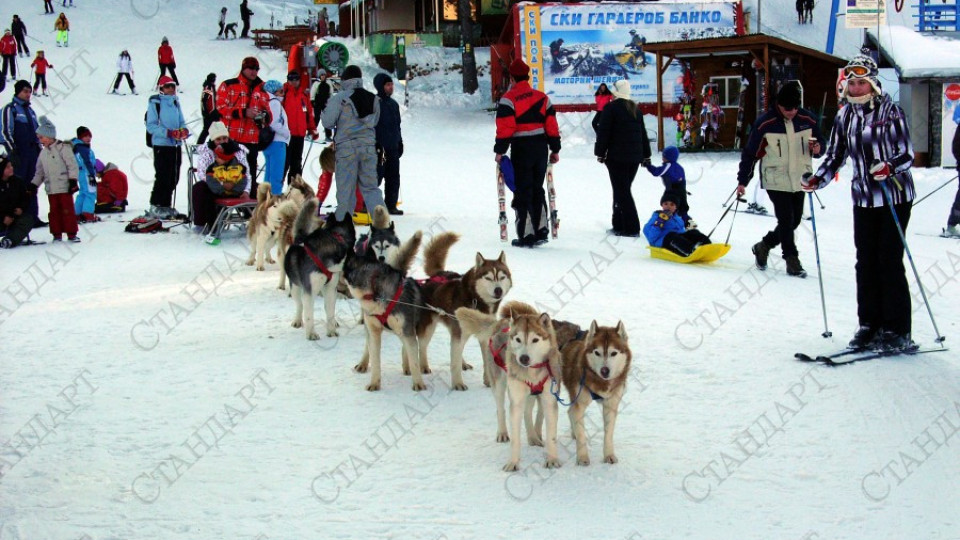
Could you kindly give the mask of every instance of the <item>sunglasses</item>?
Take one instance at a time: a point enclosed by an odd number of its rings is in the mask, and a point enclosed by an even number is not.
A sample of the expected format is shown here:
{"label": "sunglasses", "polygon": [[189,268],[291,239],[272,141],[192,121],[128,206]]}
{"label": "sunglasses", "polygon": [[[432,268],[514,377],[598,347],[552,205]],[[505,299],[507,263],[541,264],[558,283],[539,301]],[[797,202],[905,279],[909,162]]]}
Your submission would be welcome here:
{"label": "sunglasses", "polygon": [[865,66],[856,65],[852,66],[844,67],[844,75],[849,78],[856,78],[865,77],[870,74],[870,69]]}

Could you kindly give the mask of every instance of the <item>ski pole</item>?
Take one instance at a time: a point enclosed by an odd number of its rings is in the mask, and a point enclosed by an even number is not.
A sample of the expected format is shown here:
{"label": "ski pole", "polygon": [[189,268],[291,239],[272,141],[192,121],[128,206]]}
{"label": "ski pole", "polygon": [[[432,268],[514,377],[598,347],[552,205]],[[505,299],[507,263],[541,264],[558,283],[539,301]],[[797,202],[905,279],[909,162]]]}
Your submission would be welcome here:
{"label": "ski pole", "polygon": [[301,172],[305,169],[307,163],[314,144],[318,144],[311,138],[304,138],[310,145],[305,156],[303,160],[300,168]]}
{"label": "ski pole", "polygon": [[935,189],[920,199],[913,202],[912,205],[914,207],[927,198],[935,193],[955,180],[957,180],[958,176],[954,176],[946,182]]}
{"label": "ski pole", "polygon": [[726,208],[731,199],[733,198],[736,192],[736,189],[731,193],[722,205],[722,207]]}
{"label": "ski pole", "polygon": [[[734,206],[728,206],[717,223],[711,231],[707,235],[708,238],[712,236],[713,233],[726,216]],[[728,197],[728,201],[736,192],[737,190],[736,187],[730,197]],[[737,207],[739,203],[739,196],[737,199]]]}
{"label": "ski pole", "polygon": [[70,83],[69,85],[66,81],[59,73],[55,68],[52,67],[50,68],[54,73],[63,83],[68,90],[71,88]]}
{"label": "ski pole", "polygon": [[820,199],[818,194],[814,191],[815,192],[811,192],[816,198],[818,203],[820,204],[820,208],[824,211],[825,207]]}
{"label": "ski pole", "polygon": [[29,35],[26,35],[24,36],[35,41],[38,43],[43,44],[43,41],[40,40],[33,37]]}
{"label": "ski pole", "polygon": [[814,209],[814,203],[813,201],[815,192],[808,192],[808,197],[811,215],[811,221],[813,233],[817,268],[824,326],[825,330],[821,335],[825,338],[832,337],[832,332],[829,331],[828,325],[827,314],[825,304],[825,296],[823,284],[823,276],[822,272],[819,252],[818,239]]}
{"label": "ski pole", "polygon": [[905,250],[923,299],[937,337],[934,341],[942,346],[945,337],[940,334],[923,285],[913,259],[895,208],[885,180],[879,182],[885,201],[889,206],[892,215],[900,238]]}

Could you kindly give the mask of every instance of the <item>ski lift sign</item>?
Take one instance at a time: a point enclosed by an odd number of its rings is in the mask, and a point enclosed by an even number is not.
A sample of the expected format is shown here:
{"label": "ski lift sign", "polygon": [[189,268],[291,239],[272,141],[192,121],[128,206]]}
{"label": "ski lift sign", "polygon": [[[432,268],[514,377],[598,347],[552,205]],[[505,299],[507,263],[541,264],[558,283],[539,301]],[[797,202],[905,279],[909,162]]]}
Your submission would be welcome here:
{"label": "ski lift sign", "polygon": [[[655,55],[644,52],[644,45],[649,42],[699,39],[737,35],[735,14],[738,2],[731,0],[694,2],[669,2],[562,4],[522,4],[518,6],[516,27],[520,29],[519,42],[524,59],[530,67],[530,84],[549,95],[552,103],[561,105],[592,104],[597,87],[603,82],[610,88],[618,79],[630,80],[632,99],[637,102],[652,103],[656,101],[656,80]],[[682,67],[674,62],[663,75],[663,88],[667,100],[682,94]]]}
{"label": "ski lift sign", "polygon": [[845,18],[845,24],[846,28],[875,28],[886,23],[886,11],[885,0],[847,0],[847,8]]}

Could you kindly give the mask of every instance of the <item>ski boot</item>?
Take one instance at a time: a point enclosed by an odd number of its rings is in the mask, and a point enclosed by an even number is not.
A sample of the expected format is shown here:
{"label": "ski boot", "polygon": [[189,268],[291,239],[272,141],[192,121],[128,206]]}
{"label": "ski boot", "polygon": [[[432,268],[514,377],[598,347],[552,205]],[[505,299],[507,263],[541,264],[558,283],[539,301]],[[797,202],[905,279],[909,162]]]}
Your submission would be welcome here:
{"label": "ski boot", "polygon": [[785,258],[787,274],[793,276],[803,278],[807,277],[807,272],[803,268],[799,260],[798,256],[789,256]]}
{"label": "ski boot", "polygon": [[956,225],[951,225],[943,229],[941,236],[949,238],[960,238],[960,228]]}

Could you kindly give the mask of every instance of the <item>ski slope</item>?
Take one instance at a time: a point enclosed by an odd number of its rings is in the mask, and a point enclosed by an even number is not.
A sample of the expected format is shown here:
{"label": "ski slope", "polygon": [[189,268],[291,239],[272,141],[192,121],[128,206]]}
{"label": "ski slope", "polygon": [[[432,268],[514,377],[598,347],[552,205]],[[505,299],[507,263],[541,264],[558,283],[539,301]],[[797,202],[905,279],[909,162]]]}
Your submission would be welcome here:
{"label": "ski slope", "polygon": [[[795,539],[959,539],[960,462],[955,436],[960,420],[960,371],[957,352],[878,360],[841,368],[812,367],[792,360],[795,351],[824,352],[843,347],[857,325],[849,170],[823,191],[815,208],[830,338],[825,340],[810,222],[798,231],[800,257],[811,277],[789,278],[774,251],[768,271],[755,270],[749,247],[776,223],[770,218],[729,213],[712,238],[733,244],[730,254],[712,265],[680,265],[649,258],[644,240],[608,237],[611,196],[606,170],[593,159],[590,114],[562,115],[564,146],[556,173],[561,238],[533,251],[504,247],[498,240],[488,78],[476,96],[461,95],[459,74],[440,72],[411,81],[403,119],[402,200],[406,215],[395,220],[400,236],[449,230],[463,235],[448,257],[448,268],[465,272],[479,252],[493,258],[505,249],[515,285],[506,298],[541,304],[557,318],[581,324],[625,322],[635,362],[616,431],[617,465],[601,464],[600,410],[592,407],[587,424],[593,465],[576,467],[566,414],[559,415],[560,470],[545,470],[542,449],[524,445],[520,473],[502,473],[509,446],[495,442],[495,406],[478,369],[466,372],[467,392],[449,392],[448,333],[439,329],[430,350],[434,373],[425,377],[429,390],[415,394],[399,369],[400,341],[384,338],[382,391],[365,392],[368,376],[352,372],[365,343],[354,302],[338,301],[339,337],[310,342],[290,324],[295,306],[277,287],[276,264],[260,273],[245,265],[247,243],[235,233],[213,248],[181,226],[164,235],[130,235],[112,221],[81,227],[79,245],[49,244],[0,252],[0,540],[383,538],[408,539]],[[67,139],[78,125],[89,126],[98,158],[115,162],[130,176],[130,218],[147,205],[153,174],[142,123],[157,45],[166,34],[176,54],[185,114],[198,119],[199,89],[208,72],[232,78],[247,54],[259,57],[263,79],[284,77],[286,64],[279,52],[254,50],[250,41],[215,42],[217,3],[75,0],[69,49],[52,48],[52,17],[19,11],[66,82],[50,75],[52,97],[34,100]],[[952,185],[929,198],[913,213],[907,237],[942,333],[953,343],[960,323],[960,242],[938,238],[955,192]],[[707,233],[721,217],[735,182],[738,157],[730,152],[680,155],[689,180],[691,214]],[[126,47],[133,56],[140,96],[106,96],[117,54]],[[641,171],[632,189],[643,219],[659,205],[661,182]],[[926,194],[953,176],[952,170],[916,169],[917,193]],[[914,339],[928,345],[936,338],[922,302],[915,293]],[[410,62],[450,65],[459,53],[411,50]],[[356,41],[346,40],[368,84],[376,70]],[[258,17],[272,9],[294,11],[296,3],[250,2]],[[480,350],[471,342],[464,355],[479,369]],[[782,32],[793,31],[791,9],[783,11]],[[176,205],[185,210],[186,187],[181,184]],[[307,181],[316,182],[317,164],[310,164]],[[775,25],[776,9],[766,9],[763,17]]]}

